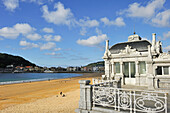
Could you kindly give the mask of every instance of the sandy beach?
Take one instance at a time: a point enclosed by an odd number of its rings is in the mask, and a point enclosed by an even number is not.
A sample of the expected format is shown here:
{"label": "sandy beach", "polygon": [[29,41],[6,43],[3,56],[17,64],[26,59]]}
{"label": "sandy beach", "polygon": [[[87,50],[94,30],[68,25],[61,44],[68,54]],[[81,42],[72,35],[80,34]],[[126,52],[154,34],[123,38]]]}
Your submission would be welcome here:
{"label": "sandy beach", "polygon": [[[78,108],[78,103],[80,96],[80,88],[78,81],[81,80],[91,80],[96,77],[100,77],[101,73],[85,73],[87,74],[83,74],[83,76],[70,78],[60,79],[48,81],[43,81],[27,83],[14,84],[6,85],[0,85],[0,113],[74,113],[75,109]],[[61,91],[65,96],[66,97],[62,97],[60,94]]]}

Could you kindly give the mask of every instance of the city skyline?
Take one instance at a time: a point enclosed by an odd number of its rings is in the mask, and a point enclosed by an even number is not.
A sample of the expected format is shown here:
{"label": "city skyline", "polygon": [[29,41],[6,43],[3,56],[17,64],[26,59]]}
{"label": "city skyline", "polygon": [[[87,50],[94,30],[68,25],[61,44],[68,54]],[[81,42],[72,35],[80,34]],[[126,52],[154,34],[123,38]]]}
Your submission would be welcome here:
{"label": "city skyline", "polygon": [[81,66],[86,65],[93,62],[101,61],[104,53],[105,47],[105,40],[109,40],[111,46],[119,42],[123,42],[128,40],[128,36],[133,34],[134,30],[140,36],[144,39],[152,40],[152,33],[157,33],[157,40],[160,40],[163,44],[163,51],[167,52],[170,48],[170,29],[169,31],[170,23],[170,9],[168,9],[170,6],[170,2],[166,0],[131,0],[127,1],[119,0],[121,1],[112,0],[114,1],[96,0],[91,1],[89,0],[73,0],[71,3],[67,0],[58,1],[58,0],[2,0],[0,3],[0,23],[0,48],[1,53],[8,53],[13,55],[17,55],[21,56],[30,61],[40,66],[47,66],[49,67],[56,66],[54,67],[61,66],[65,67],[70,66]]}

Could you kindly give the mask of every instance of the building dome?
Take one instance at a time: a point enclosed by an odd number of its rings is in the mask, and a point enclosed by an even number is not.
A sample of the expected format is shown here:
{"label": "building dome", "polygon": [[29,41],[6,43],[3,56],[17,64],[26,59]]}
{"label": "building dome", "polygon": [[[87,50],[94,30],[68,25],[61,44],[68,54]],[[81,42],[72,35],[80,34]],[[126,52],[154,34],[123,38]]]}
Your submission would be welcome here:
{"label": "building dome", "polygon": [[122,43],[118,43],[112,46],[109,50],[111,53],[112,54],[119,54],[121,51],[122,50],[126,49],[124,48],[127,47],[128,44],[132,49],[136,49],[137,51],[142,52],[148,51],[148,45],[152,46],[151,45],[151,43],[149,41],[145,40],[139,40],[137,41],[130,41]]}
{"label": "building dome", "polygon": [[134,33],[134,35],[130,35],[128,38],[128,42],[133,41],[137,41],[141,40],[141,37],[138,35]]}

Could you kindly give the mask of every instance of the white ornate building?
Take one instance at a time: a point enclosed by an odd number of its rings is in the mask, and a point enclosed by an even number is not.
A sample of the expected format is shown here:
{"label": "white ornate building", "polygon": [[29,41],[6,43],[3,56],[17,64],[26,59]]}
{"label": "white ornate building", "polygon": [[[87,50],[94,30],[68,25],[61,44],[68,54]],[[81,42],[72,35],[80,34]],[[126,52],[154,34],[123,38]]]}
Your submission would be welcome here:
{"label": "white ornate building", "polygon": [[121,79],[121,84],[124,85],[148,86],[149,89],[166,88],[170,87],[170,54],[166,53],[163,53],[162,48],[162,43],[159,41],[156,42],[156,35],[154,32],[152,35],[152,43],[147,40],[142,40],[142,38],[138,35],[134,33],[134,35],[129,36],[127,42],[119,43],[116,44],[109,48],[109,42],[107,39],[106,44],[106,49],[103,58],[105,62],[105,75],[102,76],[103,79],[108,80],[117,80]]}
{"label": "white ornate building", "polygon": [[[134,35],[128,36],[128,42],[118,43],[109,48],[109,40],[106,41],[106,50],[104,54],[103,58],[105,62],[105,75],[102,76],[102,80],[98,78],[93,80],[93,84],[90,84],[90,80],[79,80],[80,86],[80,95],[79,108],[75,110],[78,113],[137,113],[141,112],[146,113],[170,113],[170,109],[169,105],[170,105],[169,97],[168,93],[170,92],[170,54],[166,53],[163,53],[162,49],[162,45],[160,41],[156,42],[156,35],[154,32],[152,35],[152,43],[147,40],[142,40],[142,38],[134,33]],[[121,87],[121,85],[128,85],[126,86],[133,85],[130,88],[126,87]],[[144,87],[133,87],[135,86],[148,86],[149,90]]]}

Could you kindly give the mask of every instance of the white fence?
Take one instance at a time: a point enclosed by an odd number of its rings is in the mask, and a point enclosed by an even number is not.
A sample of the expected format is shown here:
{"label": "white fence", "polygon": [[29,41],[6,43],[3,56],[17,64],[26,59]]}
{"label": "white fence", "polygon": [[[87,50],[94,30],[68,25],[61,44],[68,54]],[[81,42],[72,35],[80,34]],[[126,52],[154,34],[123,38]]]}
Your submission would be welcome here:
{"label": "white fence", "polygon": [[167,94],[165,93],[153,91],[134,90],[117,88],[109,87],[104,87],[92,85],[92,99],[93,107],[101,107],[114,109],[116,111],[128,111],[131,113],[141,112],[150,113],[161,113],[159,112],[167,113]]}

